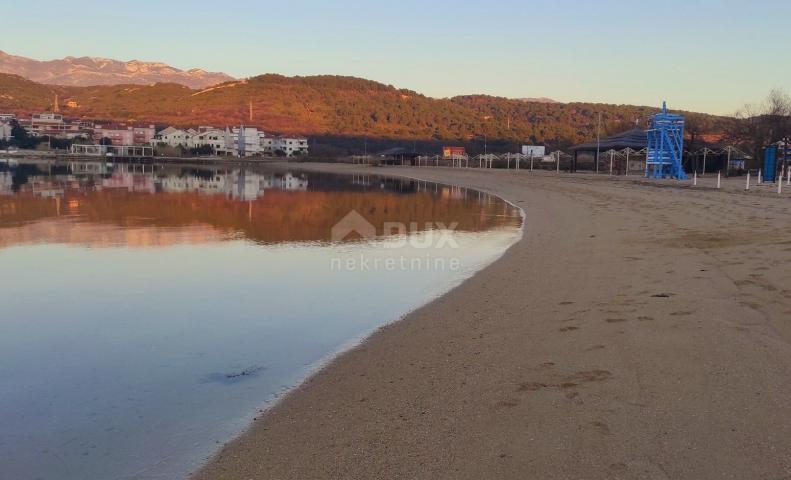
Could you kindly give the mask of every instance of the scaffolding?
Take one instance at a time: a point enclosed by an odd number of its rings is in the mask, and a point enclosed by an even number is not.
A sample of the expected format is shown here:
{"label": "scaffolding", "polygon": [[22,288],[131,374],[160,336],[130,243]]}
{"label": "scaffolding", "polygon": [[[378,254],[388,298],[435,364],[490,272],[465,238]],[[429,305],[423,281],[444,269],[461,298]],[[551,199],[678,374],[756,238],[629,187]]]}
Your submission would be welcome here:
{"label": "scaffolding", "polygon": [[666,103],[663,102],[662,111],[652,117],[650,127],[647,131],[647,151],[645,176],[655,178],[675,178],[683,181],[688,178],[682,167],[683,154],[684,116],[668,113]]}

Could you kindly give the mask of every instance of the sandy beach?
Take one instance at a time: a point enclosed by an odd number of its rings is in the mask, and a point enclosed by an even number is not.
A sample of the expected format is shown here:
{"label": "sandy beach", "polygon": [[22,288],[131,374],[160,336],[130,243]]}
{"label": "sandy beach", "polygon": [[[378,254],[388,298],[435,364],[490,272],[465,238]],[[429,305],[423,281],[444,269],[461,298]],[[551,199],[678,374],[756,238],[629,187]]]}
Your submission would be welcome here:
{"label": "sandy beach", "polygon": [[358,347],[346,352],[257,419],[247,432],[226,446],[192,478],[196,480],[255,479],[791,479],[791,203],[788,192],[780,199],[772,190],[743,192],[737,179],[728,183],[725,190],[679,188],[674,182],[647,183],[620,177],[434,168],[379,168],[344,165],[315,165],[312,169],[337,172],[403,175],[479,189],[501,196],[526,210],[525,235],[503,257],[449,293],[378,332]]}

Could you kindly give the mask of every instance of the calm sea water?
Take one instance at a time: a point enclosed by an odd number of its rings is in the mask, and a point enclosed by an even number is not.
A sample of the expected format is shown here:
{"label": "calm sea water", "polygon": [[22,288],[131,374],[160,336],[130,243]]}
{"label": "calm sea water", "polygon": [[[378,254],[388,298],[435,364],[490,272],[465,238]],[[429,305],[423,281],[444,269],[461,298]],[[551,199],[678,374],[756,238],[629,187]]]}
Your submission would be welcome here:
{"label": "calm sea water", "polygon": [[520,211],[496,198],[476,192],[421,182],[280,171],[110,165],[103,163],[56,164],[11,164],[0,160],[0,479],[168,479],[185,477],[220,445],[243,430],[260,409],[306,377],[312,370],[379,327],[443,293],[498,256],[521,235]]}

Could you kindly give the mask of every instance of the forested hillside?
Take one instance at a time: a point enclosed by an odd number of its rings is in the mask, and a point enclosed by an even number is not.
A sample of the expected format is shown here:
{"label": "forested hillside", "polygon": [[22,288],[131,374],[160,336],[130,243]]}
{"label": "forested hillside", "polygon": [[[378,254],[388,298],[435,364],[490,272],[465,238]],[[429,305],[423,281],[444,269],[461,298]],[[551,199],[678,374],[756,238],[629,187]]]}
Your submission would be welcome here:
{"label": "forested hillside", "polygon": [[[595,135],[598,114],[602,114],[603,134],[630,128],[637,123],[644,125],[646,117],[657,108],[642,106],[536,102],[479,95],[440,99],[430,98],[415,92],[357,78],[332,76],[296,77],[264,75],[244,80],[223,83],[203,90],[194,90],[178,84],[126,85],[83,87],[45,86],[14,75],[0,75],[0,110],[24,115],[51,109],[57,94],[60,109],[67,117],[183,126],[245,124],[273,132],[340,138],[368,138],[419,142],[442,141],[479,142],[484,138],[493,143],[544,143],[561,147],[588,139]],[[717,134],[726,130],[727,118],[694,113],[691,117],[700,134]]]}

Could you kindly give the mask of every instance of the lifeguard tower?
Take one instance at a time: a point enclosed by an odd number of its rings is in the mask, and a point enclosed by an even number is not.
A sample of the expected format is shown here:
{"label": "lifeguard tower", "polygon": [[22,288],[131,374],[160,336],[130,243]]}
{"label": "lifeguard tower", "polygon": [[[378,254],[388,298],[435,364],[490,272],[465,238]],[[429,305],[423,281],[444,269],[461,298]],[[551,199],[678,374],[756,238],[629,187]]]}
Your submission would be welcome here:
{"label": "lifeguard tower", "polygon": [[651,118],[650,126],[647,132],[646,177],[662,179],[667,178],[675,178],[683,181],[688,178],[682,167],[683,153],[683,141],[685,120],[683,116],[667,112],[666,102],[663,102],[662,111]]}

